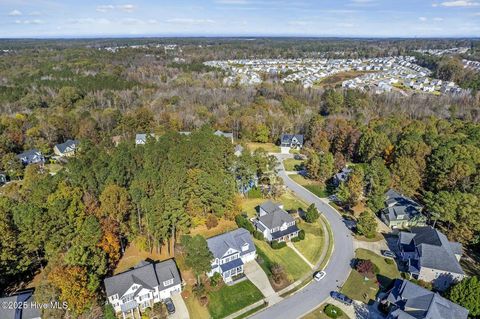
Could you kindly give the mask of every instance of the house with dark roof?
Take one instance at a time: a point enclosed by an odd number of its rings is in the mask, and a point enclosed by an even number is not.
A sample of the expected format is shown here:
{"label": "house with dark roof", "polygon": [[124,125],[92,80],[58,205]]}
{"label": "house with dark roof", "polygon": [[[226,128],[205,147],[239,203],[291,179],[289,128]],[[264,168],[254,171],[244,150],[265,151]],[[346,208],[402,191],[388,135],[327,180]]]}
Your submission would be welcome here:
{"label": "house with dark roof", "polygon": [[299,228],[297,227],[295,219],[283,209],[283,205],[276,204],[270,201],[268,201],[261,204],[258,208],[258,215],[254,224],[257,230],[263,233],[265,239],[271,242],[274,241],[286,241],[298,236]]}
{"label": "house with dark roof", "polygon": [[337,187],[340,186],[341,183],[346,182],[350,174],[353,170],[353,169],[346,167],[345,166],[342,170],[333,176],[333,185]]}
{"label": "house with dark roof", "polygon": [[433,283],[434,287],[439,290],[446,290],[452,283],[460,281],[466,276],[460,264],[460,260],[462,255],[462,244],[455,242],[450,242],[444,234],[430,226],[424,227],[412,227],[410,232],[400,232],[398,240],[398,245],[400,253],[400,258],[407,263],[408,271],[413,278]]}
{"label": "house with dark roof", "polygon": [[381,218],[384,223],[390,227],[395,228],[406,228],[414,226],[426,226],[426,217],[421,212],[423,208],[422,206],[410,198],[390,188],[385,195],[386,197],[385,203],[386,207],[381,212]]}
{"label": "house with dark roof", "polygon": [[[27,291],[18,292],[13,295],[8,297],[0,298],[0,319],[41,319],[41,313],[40,309],[37,305],[33,298],[33,290],[25,290]],[[22,305],[20,307],[14,305]]]}
{"label": "house with dark roof", "polygon": [[251,234],[243,228],[241,228],[216,236],[207,239],[207,244],[209,249],[212,253],[214,258],[211,264],[211,271],[206,274],[210,277],[216,273],[220,273],[225,283],[232,282],[234,277],[243,274],[244,268],[244,264],[255,260],[256,256],[256,249]]}
{"label": "house with dark roof", "polygon": [[62,157],[70,157],[75,155],[76,150],[77,150],[79,145],[79,141],[77,140],[73,140],[69,139],[63,143],[54,145],[54,151],[55,155]]}
{"label": "house with dark roof", "polygon": [[300,134],[282,134],[280,137],[280,143],[281,153],[285,153],[288,154],[291,148],[292,149],[300,149],[303,147],[304,141],[304,136]]}
{"label": "house with dark roof", "polygon": [[31,149],[17,155],[17,158],[21,161],[23,165],[38,164],[36,163],[43,164],[45,161],[45,159],[41,152],[37,149]]}
{"label": "house with dark roof", "polygon": [[142,261],[132,269],[105,279],[104,282],[108,302],[112,305],[116,313],[122,314],[123,318],[136,315],[140,317],[142,311],[156,303],[171,297],[172,294],[181,292],[181,279],[176,265],[173,259],[169,259],[158,263]]}
{"label": "house with dark roof", "polygon": [[386,298],[382,303],[386,304],[390,310],[387,319],[468,319],[468,310],[463,307],[452,302],[443,297],[437,292],[432,292],[407,280],[396,279],[393,287]]}

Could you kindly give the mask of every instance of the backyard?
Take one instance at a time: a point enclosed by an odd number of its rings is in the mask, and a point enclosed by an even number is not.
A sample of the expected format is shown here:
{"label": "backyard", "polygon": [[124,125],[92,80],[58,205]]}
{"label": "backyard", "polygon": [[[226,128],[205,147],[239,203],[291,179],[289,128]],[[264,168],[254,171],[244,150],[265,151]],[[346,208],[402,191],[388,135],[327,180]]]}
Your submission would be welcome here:
{"label": "backyard", "polygon": [[254,151],[261,148],[265,150],[266,152],[271,153],[280,153],[280,147],[272,143],[262,143],[249,142],[247,145],[248,149],[253,152]]}
{"label": "backyard", "polygon": [[264,297],[263,296],[259,289],[248,280],[245,280],[230,286],[225,285],[217,291],[213,291],[209,293],[209,298],[208,309],[212,318],[217,319],[223,318],[260,300]]}
{"label": "backyard", "polygon": [[355,258],[370,260],[378,267],[378,274],[376,274],[375,278],[369,279],[355,270],[352,270],[347,280],[341,290],[342,293],[355,300],[358,300],[367,303],[371,300],[374,300],[380,286],[385,288],[389,286],[392,281],[396,278],[400,278],[400,273],[395,262],[389,264],[386,260],[394,260],[385,258],[365,249],[357,249],[355,253]]}
{"label": "backyard", "polygon": [[[270,200],[274,202],[280,203],[284,205],[284,209],[288,211],[293,209],[296,210],[300,208],[304,210],[308,207],[306,203],[297,198],[294,194],[288,191],[281,196],[276,200],[271,199]],[[242,212],[246,212],[249,217],[254,217],[257,213],[255,209],[258,206],[269,199],[268,198],[243,198],[241,204]]]}

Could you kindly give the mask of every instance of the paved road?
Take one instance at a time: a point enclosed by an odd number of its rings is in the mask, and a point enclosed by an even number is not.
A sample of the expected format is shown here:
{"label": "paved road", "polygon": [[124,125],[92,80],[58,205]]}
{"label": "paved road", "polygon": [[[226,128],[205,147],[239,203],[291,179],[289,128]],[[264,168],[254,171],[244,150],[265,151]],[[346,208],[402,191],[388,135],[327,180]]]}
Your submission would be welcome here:
{"label": "paved road", "polygon": [[[283,178],[285,185],[298,196],[308,203],[315,203],[319,211],[322,212],[329,223],[333,232],[334,242],[334,249],[332,253],[330,261],[326,268],[327,276],[320,282],[313,281],[303,289],[289,297],[274,305],[251,317],[257,319],[291,319],[300,318],[316,308],[328,298],[331,291],[336,290],[338,286],[342,286],[351,271],[350,262],[354,255],[353,244],[351,234],[342,221],[341,217],[331,206],[290,179],[282,168],[278,175]],[[278,155],[279,158],[285,158],[289,155]]]}

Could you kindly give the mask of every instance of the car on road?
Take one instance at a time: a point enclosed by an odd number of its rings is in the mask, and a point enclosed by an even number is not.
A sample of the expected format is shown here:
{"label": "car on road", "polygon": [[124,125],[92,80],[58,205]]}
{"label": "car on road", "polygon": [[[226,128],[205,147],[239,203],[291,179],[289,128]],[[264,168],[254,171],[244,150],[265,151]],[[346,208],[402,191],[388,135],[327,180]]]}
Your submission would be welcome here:
{"label": "car on road", "polygon": [[326,272],[324,271],[319,271],[314,274],[314,278],[316,281],[320,281],[321,280],[326,276]]}
{"label": "car on road", "polygon": [[396,258],[396,254],[394,252],[387,250],[383,250],[382,253],[383,256],[391,258]]}
{"label": "car on road", "polygon": [[331,293],[331,297],[336,300],[346,305],[351,305],[353,302],[354,301],[343,294],[340,293],[336,291],[332,291]]}
{"label": "car on road", "polygon": [[171,298],[166,298],[164,302],[166,307],[169,314],[174,314],[175,312],[175,307],[173,302]]}

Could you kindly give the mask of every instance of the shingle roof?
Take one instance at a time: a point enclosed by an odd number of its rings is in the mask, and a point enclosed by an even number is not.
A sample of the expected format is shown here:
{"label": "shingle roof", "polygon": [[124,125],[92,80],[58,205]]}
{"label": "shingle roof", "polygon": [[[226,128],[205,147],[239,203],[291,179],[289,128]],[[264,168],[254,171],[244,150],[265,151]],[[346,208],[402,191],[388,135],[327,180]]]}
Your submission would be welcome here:
{"label": "shingle roof", "polygon": [[420,319],[467,319],[468,315],[468,310],[442,297],[437,293],[432,292],[424,288],[405,280],[398,279],[394,281],[394,286],[386,299],[397,307],[389,314],[388,318],[403,319],[411,318]]}
{"label": "shingle roof", "polygon": [[[255,250],[255,247],[252,238],[250,234],[246,229],[242,228],[238,228],[238,229],[216,236],[207,239],[207,244],[215,259],[223,257],[226,252],[231,248],[232,248],[240,252],[240,256],[241,255],[247,254]],[[250,248],[246,251],[242,252],[242,247],[244,244],[248,244]]]}
{"label": "shingle roof", "polygon": [[258,216],[258,220],[270,229],[276,228],[277,227],[281,227],[285,223],[290,223],[294,221],[294,218],[291,216],[284,210],[277,206],[272,207],[273,203],[271,202],[267,202],[259,206],[268,213],[262,216]]}
{"label": "shingle roof", "polygon": [[77,140],[73,140],[69,139],[63,143],[59,144],[56,144],[55,146],[59,151],[59,152],[63,153],[68,149],[74,150],[78,147],[79,143],[79,141]]}
{"label": "shingle roof", "polygon": [[17,155],[17,159],[18,157],[24,164],[35,163],[43,160],[43,157],[41,152],[37,149],[33,149],[25,151],[24,152]]}
{"label": "shingle roof", "polygon": [[300,134],[282,134],[280,138],[281,144],[291,144],[293,138],[295,137],[299,143],[299,144],[303,145],[304,140],[304,136]]}
{"label": "shingle roof", "polygon": [[137,284],[143,287],[143,288],[152,290],[155,287],[160,285],[160,290],[163,290],[163,282],[173,278],[173,286],[181,283],[180,275],[173,259],[170,259],[165,261],[157,263],[143,262],[140,263],[132,269],[105,279],[104,282],[107,296],[118,294],[120,298],[133,284]]}
{"label": "shingle roof", "polygon": [[[430,226],[423,227],[411,227],[411,235],[408,235],[403,232],[400,233],[400,242],[405,245],[411,245],[413,242],[419,253],[419,263],[420,267],[424,267],[441,270],[458,274],[464,274],[464,273],[455,255],[457,253],[461,250],[461,245],[458,243],[450,243],[444,234]],[[411,238],[411,242],[408,242],[408,238]]]}
{"label": "shingle roof", "polygon": [[[0,319],[33,319],[41,317],[41,313],[37,308],[30,306],[26,307],[23,309],[18,308],[14,309],[7,307],[0,307]],[[28,291],[21,292],[9,297],[0,298],[0,306],[4,302],[9,302],[26,303],[29,305],[34,302],[33,297],[33,289]]]}

